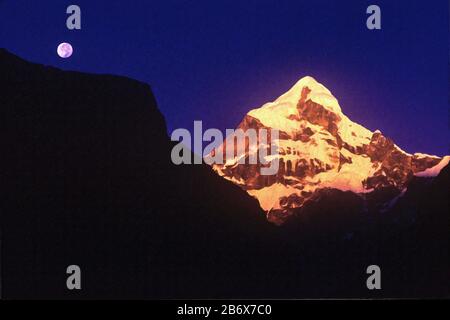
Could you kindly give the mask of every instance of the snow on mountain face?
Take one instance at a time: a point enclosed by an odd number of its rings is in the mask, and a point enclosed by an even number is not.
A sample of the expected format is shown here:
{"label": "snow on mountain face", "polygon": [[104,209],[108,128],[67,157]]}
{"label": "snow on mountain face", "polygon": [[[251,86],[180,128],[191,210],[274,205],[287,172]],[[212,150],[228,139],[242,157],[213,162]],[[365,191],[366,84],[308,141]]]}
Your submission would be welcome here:
{"label": "snow on mountain face", "polygon": [[436,177],[444,167],[448,165],[450,161],[450,156],[446,156],[441,159],[440,160],[438,164],[423,171],[415,173],[415,176],[422,177]]}
{"label": "snow on mountain face", "polygon": [[[280,225],[290,215],[293,209],[301,207],[317,190],[331,188],[362,194],[371,192],[378,188],[393,187],[403,191],[414,175],[421,176],[437,175],[445,164],[441,166],[445,159],[420,153],[412,155],[403,151],[379,131],[373,132],[352,121],[344,115],[337,100],[328,89],[311,77],[305,77],[300,80],[287,92],[274,101],[248,112],[238,127],[242,130],[268,128],[278,129],[280,133],[278,142],[279,150],[279,169],[277,174],[272,176],[264,176],[260,174],[260,164],[239,164],[235,161],[229,161],[222,165],[214,164],[213,169],[220,175],[239,185],[251,195],[258,199],[261,206],[267,213],[268,219]],[[257,150],[246,150],[245,157],[247,158]],[[223,144],[224,151],[227,146]]]}

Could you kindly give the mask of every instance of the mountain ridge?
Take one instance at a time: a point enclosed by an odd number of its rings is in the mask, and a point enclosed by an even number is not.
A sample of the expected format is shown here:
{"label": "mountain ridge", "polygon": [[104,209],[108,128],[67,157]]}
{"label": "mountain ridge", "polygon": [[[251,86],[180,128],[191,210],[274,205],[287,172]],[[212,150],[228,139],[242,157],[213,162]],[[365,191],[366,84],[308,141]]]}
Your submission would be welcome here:
{"label": "mountain ridge", "polygon": [[[266,220],[257,202],[238,187],[216,175],[209,166],[176,166],[171,162],[170,151],[174,143],[169,139],[164,118],[159,110],[149,85],[120,76],[96,75],[61,70],[28,62],[3,51],[0,57],[0,111],[4,120],[1,184],[4,198],[0,223],[2,232],[2,297],[11,299],[38,298],[78,299],[97,298],[173,298],[224,295],[236,285],[233,280],[241,278],[246,271],[229,262],[234,259],[243,261],[253,253],[256,257],[264,246],[257,244],[264,238],[271,239],[273,228]],[[83,276],[82,291],[66,290],[66,267],[73,264],[79,265]],[[223,264],[221,270],[215,270],[216,264]]]}

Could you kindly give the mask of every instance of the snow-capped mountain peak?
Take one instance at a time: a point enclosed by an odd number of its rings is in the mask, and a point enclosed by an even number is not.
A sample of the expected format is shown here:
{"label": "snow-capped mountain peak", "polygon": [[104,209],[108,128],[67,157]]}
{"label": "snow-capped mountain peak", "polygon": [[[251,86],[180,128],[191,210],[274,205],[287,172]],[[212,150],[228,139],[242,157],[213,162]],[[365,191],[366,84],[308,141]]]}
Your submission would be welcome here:
{"label": "snow-capped mountain peak", "polygon": [[[337,100],[327,88],[310,76],[307,76],[300,79],[292,88],[275,100],[275,104],[290,103],[296,105],[301,98],[305,100],[309,99],[321,105],[328,110],[337,114],[341,114],[342,113],[341,109]],[[302,90],[307,87],[309,90]]]}
{"label": "snow-capped mountain peak", "polygon": [[[401,192],[406,188],[413,177],[433,167],[433,174],[440,169],[441,158],[420,153],[412,155],[405,152],[378,130],[373,132],[352,121],[343,113],[338,101],[328,89],[313,78],[308,76],[301,79],[283,95],[259,108],[250,110],[237,128],[244,130],[250,129],[271,128],[279,130],[278,150],[279,170],[275,176],[260,176],[259,164],[239,164],[235,161],[229,161],[223,165],[213,165],[214,170],[226,179],[233,181],[259,200],[261,207],[268,212],[268,218],[276,223],[282,223],[291,213],[293,209],[303,206],[318,190],[332,188],[362,194],[366,194],[381,188],[396,188]],[[249,157],[249,152],[256,152],[248,150],[245,156]]]}

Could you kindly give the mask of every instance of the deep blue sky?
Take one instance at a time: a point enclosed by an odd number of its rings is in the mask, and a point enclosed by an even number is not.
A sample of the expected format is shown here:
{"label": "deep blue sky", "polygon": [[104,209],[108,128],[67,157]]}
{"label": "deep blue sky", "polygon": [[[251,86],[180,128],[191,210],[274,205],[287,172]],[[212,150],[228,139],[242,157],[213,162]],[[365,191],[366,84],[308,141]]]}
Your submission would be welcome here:
{"label": "deep blue sky", "polygon": [[[338,99],[344,112],[353,120],[372,130],[379,129],[408,152],[418,151],[440,155],[449,154],[448,61],[449,28],[448,21],[448,0],[434,1],[364,1],[238,0],[150,1],[76,0],[34,1],[0,0],[0,46],[26,59],[64,69],[98,73],[122,74],[151,84],[170,131],[178,127],[190,128],[194,120],[203,120],[205,127],[234,128],[248,111],[282,94],[302,76],[311,75],[328,87]],[[82,31],[70,31],[65,27],[66,7],[71,4],[80,5],[82,12]],[[378,4],[382,11],[382,31],[370,31],[365,27],[366,7],[371,4]],[[56,54],[56,46],[63,41],[69,41],[76,51],[70,59],[62,60]]]}

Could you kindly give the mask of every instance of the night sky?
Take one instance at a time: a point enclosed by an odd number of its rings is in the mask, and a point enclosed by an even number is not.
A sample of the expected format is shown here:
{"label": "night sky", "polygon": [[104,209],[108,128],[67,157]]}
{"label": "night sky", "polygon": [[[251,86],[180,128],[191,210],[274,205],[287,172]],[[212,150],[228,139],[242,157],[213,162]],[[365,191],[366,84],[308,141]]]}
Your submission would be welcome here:
{"label": "night sky", "polygon": [[[123,75],[149,83],[168,124],[169,132],[178,127],[191,128],[194,120],[203,120],[205,128],[234,128],[248,111],[274,99],[286,91],[301,77],[309,75],[325,85],[339,101],[344,113],[351,119],[372,130],[379,129],[407,152],[417,151],[441,155],[449,154],[448,61],[449,28],[448,21],[448,0],[434,1],[361,1],[241,0],[149,1],[77,0],[34,1],[0,0],[0,46],[28,60],[69,70]],[[382,13],[382,30],[371,31],[366,28],[366,7],[371,4],[380,5]],[[82,13],[82,30],[72,31],[66,28],[66,7],[71,4],[80,5]],[[63,41],[71,42],[75,51],[73,57],[63,60],[56,55],[56,46]]]}

